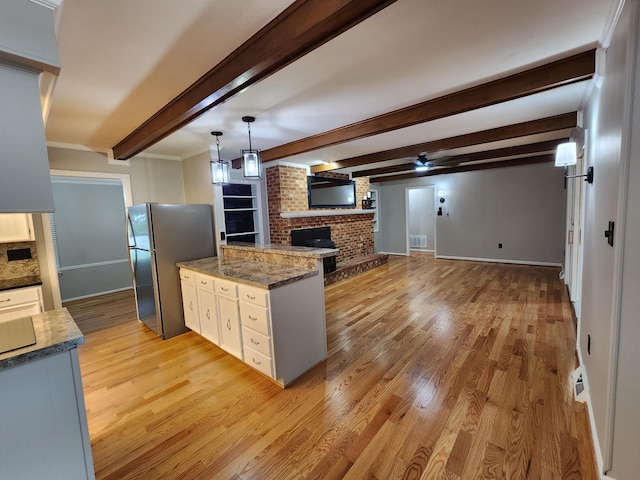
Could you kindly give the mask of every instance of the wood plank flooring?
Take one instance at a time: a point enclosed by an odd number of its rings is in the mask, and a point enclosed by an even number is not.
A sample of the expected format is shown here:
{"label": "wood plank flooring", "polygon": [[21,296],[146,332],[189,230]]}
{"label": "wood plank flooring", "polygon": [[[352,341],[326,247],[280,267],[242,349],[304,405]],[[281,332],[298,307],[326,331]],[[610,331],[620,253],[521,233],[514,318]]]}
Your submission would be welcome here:
{"label": "wood plank flooring", "polygon": [[137,321],[88,334],[79,350],[94,461],[98,479],[494,479],[597,479],[585,405],[573,401],[569,374],[575,367],[575,338],[570,305],[556,268],[439,260],[422,252],[408,257],[392,257],[387,265],[325,288],[329,358],[284,390],[196,334],[188,333],[163,342]]}
{"label": "wood plank flooring", "polygon": [[128,322],[137,322],[137,315],[135,301],[135,295],[133,289],[129,289],[121,291],[97,296],[89,298],[64,302],[63,306],[70,312],[83,334],[87,334],[95,332]]}

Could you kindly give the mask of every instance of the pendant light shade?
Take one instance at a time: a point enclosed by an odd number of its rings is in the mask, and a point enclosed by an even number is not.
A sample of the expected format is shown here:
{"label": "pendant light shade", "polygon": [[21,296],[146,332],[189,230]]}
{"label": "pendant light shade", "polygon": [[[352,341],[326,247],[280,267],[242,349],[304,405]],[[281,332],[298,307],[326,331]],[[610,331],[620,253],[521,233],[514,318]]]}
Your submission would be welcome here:
{"label": "pendant light shade", "polygon": [[249,139],[249,149],[242,150],[242,166],[244,178],[261,178],[261,164],[260,151],[252,149],[251,142],[251,133],[250,124],[255,121],[255,117],[249,116],[242,117],[242,121],[247,123]]}
{"label": "pendant light shade", "polygon": [[223,136],[223,133],[219,131],[214,131],[210,134],[216,137],[215,151],[217,149],[217,161],[214,157],[214,146],[210,144],[210,160],[211,180],[212,184],[225,184],[229,183],[229,166],[228,162],[222,161],[220,157],[219,136]]}

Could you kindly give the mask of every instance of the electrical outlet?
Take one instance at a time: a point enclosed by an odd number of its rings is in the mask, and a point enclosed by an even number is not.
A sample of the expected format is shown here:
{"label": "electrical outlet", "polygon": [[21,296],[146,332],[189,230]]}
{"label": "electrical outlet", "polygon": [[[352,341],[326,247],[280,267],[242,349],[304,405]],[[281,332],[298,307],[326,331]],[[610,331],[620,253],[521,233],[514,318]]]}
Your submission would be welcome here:
{"label": "electrical outlet", "polygon": [[502,243],[498,243],[498,248],[501,249],[503,248],[503,244]]}

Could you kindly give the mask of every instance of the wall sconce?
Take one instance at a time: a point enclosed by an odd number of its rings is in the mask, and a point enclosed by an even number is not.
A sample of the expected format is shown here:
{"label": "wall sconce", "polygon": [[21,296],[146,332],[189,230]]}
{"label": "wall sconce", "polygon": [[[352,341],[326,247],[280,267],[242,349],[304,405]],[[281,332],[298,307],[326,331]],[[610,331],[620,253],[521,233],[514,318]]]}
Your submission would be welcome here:
{"label": "wall sconce", "polygon": [[594,171],[593,166],[588,167],[586,174],[580,175],[567,175],[568,166],[577,164],[577,157],[578,159],[576,142],[568,142],[564,143],[558,144],[556,152],[555,165],[557,167],[564,167],[564,175],[565,189],[568,178],[586,177],[584,180],[591,184],[593,183],[594,175]]}
{"label": "wall sconce", "polygon": [[245,150],[242,150],[242,165],[244,178],[261,178],[261,165],[260,150],[253,150],[251,146],[251,135],[250,124],[255,121],[255,117],[249,116],[243,116],[242,121],[247,123],[249,139],[249,149]]}
{"label": "wall sconce", "polygon": [[211,180],[212,184],[225,184],[229,183],[229,166],[228,162],[222,161],[220,157],[219,136],[223,136],[223,133],[219,131],[212,131],[211,134],[216,137],[217,161],[214,161],[213,154],[213,145],[210,145],[210,160]]}

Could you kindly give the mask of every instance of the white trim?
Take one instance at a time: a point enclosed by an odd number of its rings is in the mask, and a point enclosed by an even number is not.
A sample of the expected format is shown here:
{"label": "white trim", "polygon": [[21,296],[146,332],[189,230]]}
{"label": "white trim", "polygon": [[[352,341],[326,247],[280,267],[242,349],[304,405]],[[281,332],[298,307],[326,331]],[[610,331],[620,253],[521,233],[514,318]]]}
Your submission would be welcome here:
{"label": "white trim", "polygon": [[373,209],[362,210],[364,209],[328,209],[325,211],[313,210],[297,212],[284,212],[279,214],[283,218],[300,218],[307,217],[330,216],[348,215],[359,214],[375,214]]}
{"label": "white trim", "polygon": [[109,149],[97,148],[93,148],[85,145],[68,143],[51,141],[46,142],[47,147],[73,150],[84,151],[88,151],[98,153],[107,153]]}
{"label": "white trim", "polygon": [[49,287],[54,309],[62,308],[62,303],[59,279],[57,272],[57,268],[56,257],[57,253],[54,246],[50,218],[53,214],[49,213],[38,214],[40,224],[42,226],[45,254],[48,274],[46,281],[43,281],[43,287],[45,284]]}
{"label": "white trim", "polygon": [[65,299],[64,302],[68,302],[76,300],[80,300],[108,294],[113,293],[119,292],[127,290],[133,290],[133,287],[123,287],[125,288],[121,288],[92,294]]}
{"label": "white trim", "polygon": [[434,253],[435,251],[434,249],[430,249],[413,247],[413,248],[410,249],[410,251],[423,252],[429,252]]}
{"label": "white trim", "polygon": [[562,263],[547,262],[543,262],[524,260],[496,259],[473,257],[451,256],[437,255],[435,257],[439,259],[458,260],[473,261],[493,263],[520,264],[518,265],[545,266],[562,267]]}
{"label": "white trim", "polygon": [[393,252],[382,251],[376,253],[383,254],[400,256],[410,256],[410,254],[408,253],[397,252]]}
{"label": "white trim", "polygon": [[108,261],[91,263],[87,264],[73,265],[72,266],[60,267],[60,272],[71,271],[81,269],[99,267],[111,265],[124,263],[128,263],[130,261],[127,259],[119,259],[117,260],[112,260]]}
{"label": "white trim", "polygon": [[[183,159],[182,157],[174,155],[159,154],[148,152],[142,152],[133,156],[132,158],[149,158],[162,160],[177,161],[182,161]],[[126,161],[120,160],[113,160],[116,162],[124,162]],[[125,160],[128,161],[130,160]]]}
{"label": "white trim", "polygon": [[616,25],[617,25],[625,3],[625,0],[619,0],[617,5],[613,5],[609,11],[601,37],[600,43],[604,49],[608,48],[611,42],[615,29]]}
{"label": "white trim", "polygon": [[60,6],[63,0],[28,0],[35,4],[54,10]]}

